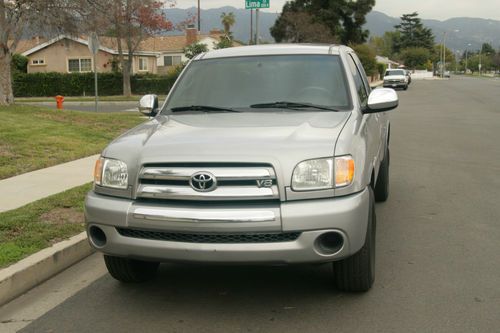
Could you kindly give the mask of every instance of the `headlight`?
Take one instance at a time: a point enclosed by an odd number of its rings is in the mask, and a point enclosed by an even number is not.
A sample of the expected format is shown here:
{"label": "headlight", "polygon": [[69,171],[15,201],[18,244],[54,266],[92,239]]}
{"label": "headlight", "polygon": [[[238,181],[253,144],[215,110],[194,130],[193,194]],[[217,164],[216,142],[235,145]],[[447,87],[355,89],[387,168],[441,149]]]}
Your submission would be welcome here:
{"label": "headlight", "polygon": [[333,158],[327,158],[325,159],[319,159],[303,161],[296,166],[292,178],[292,190],[299,191],[316,190],[333,188]]}
{"label": "headlight", "polygon": [[128,177],[127,166],[124,162],[114,159],[101,158],[96,161],[94,172],[94,183],[100,186],[113,188],[120,189],[127,189],[128,185]]}
{"label": "headlight", "polygon": [[349,185],[352,183],[354,176],[354,161],[352,157],[348,155],[334,158],[327,158],[303,161],[296,166],[292,178],[292,189],[295,191],[307,191],[314,190],[331,189],[335,187],[344,187]]}

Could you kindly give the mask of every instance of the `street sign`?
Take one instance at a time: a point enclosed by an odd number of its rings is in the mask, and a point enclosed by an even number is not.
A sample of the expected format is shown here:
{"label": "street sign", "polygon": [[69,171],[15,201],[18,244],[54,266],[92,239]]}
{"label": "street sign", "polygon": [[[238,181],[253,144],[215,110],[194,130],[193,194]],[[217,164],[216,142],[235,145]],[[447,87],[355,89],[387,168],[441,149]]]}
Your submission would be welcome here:
{"label": "street sign", "polygon": [[245,8],[248,9],[253,9],[270,8],[270,0],[245,0]]}
{"label": "street sign", "polygon": [[89,37],[88,44],[89,49],[92,54],[95,55],[98,53],[99,49],[99,42],[97,34],[94,32],[92,32]]}

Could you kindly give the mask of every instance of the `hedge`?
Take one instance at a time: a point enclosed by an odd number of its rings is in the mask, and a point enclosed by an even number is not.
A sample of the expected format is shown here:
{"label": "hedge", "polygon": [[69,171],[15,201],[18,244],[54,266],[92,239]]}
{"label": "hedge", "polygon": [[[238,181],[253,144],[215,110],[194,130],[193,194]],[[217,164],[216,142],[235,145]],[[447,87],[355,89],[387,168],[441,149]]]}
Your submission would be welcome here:
{"label": "hedge", "polygon": [[[15,97],[41,97],[61,95],[66,96],[77,96],[94,95],[94,73],[72,73],[68,74],[52,72],[50,73],[15,73],[13,77],[13,89]],[[162,94],[167,94],[176,79],[175,75],[162,76],[158,75],[135,75],[131,77],[131,83],[132,93],[140,95],[149,93]],[[113,73],[98,73],[99,95],[104,96],[122,95],[123,91],[123,82],[121,74]]]}

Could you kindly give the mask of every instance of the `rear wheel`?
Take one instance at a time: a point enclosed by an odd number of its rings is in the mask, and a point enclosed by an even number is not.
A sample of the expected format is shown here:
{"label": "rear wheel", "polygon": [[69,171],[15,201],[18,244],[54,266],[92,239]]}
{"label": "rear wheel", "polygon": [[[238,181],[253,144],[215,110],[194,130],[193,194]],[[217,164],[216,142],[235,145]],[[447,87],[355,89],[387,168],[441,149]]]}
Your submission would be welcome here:
{"label": "rear wheel", "polygon": [[340,291],[355,292],[365,292],[369,290],[374,283],[375,275],[375,250],[376,220],[373,190],[369,187],[370,195],[370,205],[369,218],[364,246],[355,254],[341,261],[333,262],[333,269],[335,285]]}
{"label": "rear wheel", "polygon": [[386,154],[380,166],[376,184],[374,189],[375,201],[378,202],[384,202],[388,199],[389,193],[389,172],[390,156],[390,152],[388,148],[387,149]]}
{"label": "rear wheel", "polygon": [[150,262],[131,259],[104,255],[104,260],[109,273],[114,279],[127,283],[133,283],[144,282],[152,279],[156,274],[159,264],[158,262]]}

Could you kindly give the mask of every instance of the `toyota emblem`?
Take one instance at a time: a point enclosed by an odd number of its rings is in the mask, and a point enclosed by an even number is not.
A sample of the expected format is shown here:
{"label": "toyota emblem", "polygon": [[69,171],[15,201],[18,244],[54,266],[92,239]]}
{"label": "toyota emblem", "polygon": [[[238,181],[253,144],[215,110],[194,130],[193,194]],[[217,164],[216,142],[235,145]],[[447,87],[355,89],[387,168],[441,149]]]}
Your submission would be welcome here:
{"label": "toyota emblem", "polygon": [[217,181],[215,177],[215,176],[208,172],[197,172],[191,176],[191,178],[189,182],[191,187],[195,190],[199,192],[209,192],[215,190],[217,186]]}

